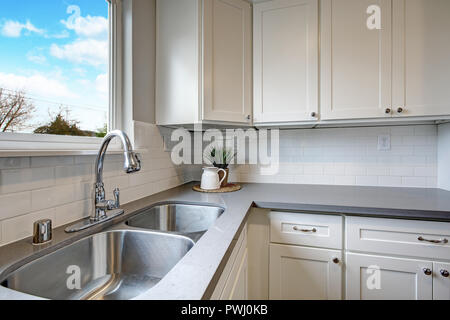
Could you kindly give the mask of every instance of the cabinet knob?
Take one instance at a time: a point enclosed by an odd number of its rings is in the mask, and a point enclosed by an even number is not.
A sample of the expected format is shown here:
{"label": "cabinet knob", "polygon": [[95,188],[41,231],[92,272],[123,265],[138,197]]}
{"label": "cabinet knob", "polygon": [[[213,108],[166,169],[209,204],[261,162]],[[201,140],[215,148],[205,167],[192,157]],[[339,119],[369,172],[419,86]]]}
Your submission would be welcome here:
{"label": "cabinet knob", "polygon": [[403,113],[404,109],[401,107],[400,106],[397,110],[397,113]]}
{"label": "cabinet knob", "polygon": [[312,112],[311,115],[311,117],[315,117],[313,118],[317,117],[317,113],[316,112]]}
{"label": "cabinet knob", "polygon": [[427,268],[424,268],[423,271],[425,275],[430,276],[432,273],[431,269]]}
{"label": "cabinet knob", "polygon": [[440,273],[443,277],[448,278],[450,274],[448,270],[443,270],[445,269],[441,270],[440,269]]}
{"label": "cabinet knob", "polygon": [[246,120],[250,121],[251,119],[251,115],[247,115],[246,118]]}
{"label": "cabinet knob", "polygon": [[340,260],[338,258],[334,258],[333,261],[333,263],[338,264],[339,264]]}
{"label": "cabinet knob", "polygon": [[385,111],[386,114],[391,114],[392,112],[393,111],[389,108],[386,108]]}

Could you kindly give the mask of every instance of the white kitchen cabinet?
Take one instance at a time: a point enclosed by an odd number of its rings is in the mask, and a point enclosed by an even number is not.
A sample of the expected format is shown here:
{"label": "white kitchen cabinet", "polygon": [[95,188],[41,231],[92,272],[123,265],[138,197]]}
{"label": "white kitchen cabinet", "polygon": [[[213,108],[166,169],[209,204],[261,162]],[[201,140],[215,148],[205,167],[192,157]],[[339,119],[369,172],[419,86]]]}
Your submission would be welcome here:
{"label": "white kitchen cabinet", "polygon": [[274,244],[270,244],[269,298],[275,300],[338,300],[342,299],[342,251]]}
{"label": "white kitchen cabinet", "polygon": [[255,124],[289,122],[318,121],[318,24],[319,19],[318,10],[318,0],[275,0],[254,4],[254,120]]}
{"label": "white kitchen cabinet", "polygon": [[242,0],[157,0],[157,27],[156,116],[158,125],[177,125],[203,123],[222,123],[251,124],[252,114],[252,65],[251,4]]}
{"label": "white kitchen cabinet", "polygon": [[433,278],[433,300],[450,300],[450,263],[445,263],[435,262],[433,265],[433,269],[434,273]]}
{"label": "white kitchen cabinet", "polygon": [[247,234],[247,226],[245,226],[239,237],[217,283],[213,293],[212,292],[211,300],[248,300],[248,257]]}
{"label": "white kitchen cabinet", "polygon": [[449,17],[450,9],[450,1],[446,0],[393,0],[393,109],[394,115],[399,117],[412,116],[427,116],[450,115],[450,92],[449,88],[450,78],[450,65],[449,61],[450,51],[450,21]]}
{"label": "white kitchen cabinet", "polygon": [[234,266],[229,279],[226,284],[223,292],[221,296],[220,300],[247,300],[248,298],[247,290],[248,286],[247,280],[248,264],[248,259],[247,248],[243,248],[243,253],[236,262],[235,266]]}
{"label": "white kitchen cabinet", "polygon": [[[323,0],[321,12],[322,23],[321,44],[321,119],[326,120],[350,120],[376,118],[402,118],[436,116],[448,116],[450,112],[450,92],[447,85],[450,81],[450,65],[447,60],[450,53],[450,20],[447,15],[450,10],[450,0]],[[368,8],[372,5],[378,5],[381,10],[381,30],[367,28]]]}
{"label": "white kitchen cabinet", "polygon": [[346,298],[349,300],[431,300],[433,297],[433,263],[425,260],[415,260],[403,258],[347,253],[346,256]]}
{"label": "white kitchen cabinet", "polygon": [[[391,118],[392,90],[392,55],[391,0],[323,0],[321,7],[321,120],[327,120],[344,119]],[[378,5],[381,9],[381,30],[370,30],[367,26],[368,15],[367,10],[370,5]]]}

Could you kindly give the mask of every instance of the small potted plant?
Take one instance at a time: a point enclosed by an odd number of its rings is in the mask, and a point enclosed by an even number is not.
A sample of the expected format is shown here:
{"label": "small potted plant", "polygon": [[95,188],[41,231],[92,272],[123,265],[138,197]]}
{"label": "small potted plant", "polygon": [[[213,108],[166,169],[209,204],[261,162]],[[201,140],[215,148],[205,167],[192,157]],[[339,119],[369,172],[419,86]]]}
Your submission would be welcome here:
{"label": "small potted plant", "polygon": [[[222,169],[226,171],[226,176],[224,180],[221,185],[222,188],[228,185],[229,170],[229,166],[233,160],[236,155],[231,148],[219,147],[211,147],[206,153],[206,157],[207,161],[215,167]],[[219,172],[219,179],[222,179],[224,174],[223,172]]]}

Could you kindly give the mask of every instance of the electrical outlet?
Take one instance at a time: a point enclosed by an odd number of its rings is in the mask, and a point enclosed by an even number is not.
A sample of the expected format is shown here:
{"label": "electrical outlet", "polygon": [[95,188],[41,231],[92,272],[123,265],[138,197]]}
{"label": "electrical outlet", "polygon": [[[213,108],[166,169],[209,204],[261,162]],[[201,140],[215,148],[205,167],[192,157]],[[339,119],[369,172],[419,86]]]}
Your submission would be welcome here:
{"label": "electrical outlet", "polygon": [[391,136],[389,135],[379,135],[378,138],[378,151],[387,151],[391,150]]}

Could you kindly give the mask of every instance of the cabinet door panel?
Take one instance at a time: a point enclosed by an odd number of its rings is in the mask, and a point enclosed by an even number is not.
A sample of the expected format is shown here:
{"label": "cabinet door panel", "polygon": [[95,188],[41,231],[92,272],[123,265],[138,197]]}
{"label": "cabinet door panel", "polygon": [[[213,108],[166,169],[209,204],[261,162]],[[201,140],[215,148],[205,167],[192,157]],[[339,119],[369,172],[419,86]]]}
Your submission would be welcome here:
{"label": "cabinet door panel", "polygon": [[311,116],[312,112],[318,113],[318,0],[276,0],[254,5],[254,95],[255,123],[279,122],[310,121],[318,119]]}
{"label": "cabinet door panel", "polygon": [[246,251],[242,260],[240,266],[236,280],[230,294],[230,300],[247,300],[248,298],[247,290],[248,286],[247,274],[248,270],[248,252]]}
{"label": "cabinet door panel", "polygon": [[[321,115],[323,120],[338,119],[356,119],[386,117],[392,116],[385,113],[386,108],[390,108],[392,103],[392,70],[391,66],[392,60],[391,11],[391,0],[322,0],[321,69]],[[370,5],[378,5],[381,9],[381,30],[369,30],[367,23],[370,14],[366,14]]]}
{"label": "cabinet door panel", "polygon": [[252,115],[251,108],[252,69],[251,12],[250,4],[241,0],[209,0],[203,2],[204,8],[204,101],[203,120],[248,123],[247,117]]}
{"label": "cabinet door panel", "polygon": [[[417,300],[432,299],[432,283],[433,279],[432,275],[426,275],[423,270],[424,268],[433,269],[432,263],[428,261],[415,260],[358,254],[347,253],[346,258],[346,275],[347,300]],[[379,283],[375,272],[378,268],[379,272]]]}
{"label": "cabinet door panel", "polygon": [[338,300],[342,298],[342,272],[341,263],[335,264],[332,259],[337,258],[341,261],[341,251],[320,249],[293,246],[270,244],[270,251],[269,298],[276,300]]}
{"label": "cabinet door panel", "polygon": [[393,100],[394,112],[399,107],[403,107],[403,112],[395,115],[405,116],[450,115],[450,92],[449,88],[450,78],[450,65],[449,61],[450,51],[450,21],[449,17],[450,9],[450,0],[394,0],[394,26],[393,33],[394,47]]}
{"label": "cabinet door panel", "polygon": [[434,263],[433,289],[433,300],[450,300],[450,276],[444,276],[447,274],[444,272],[450,272],[450,263]]}

